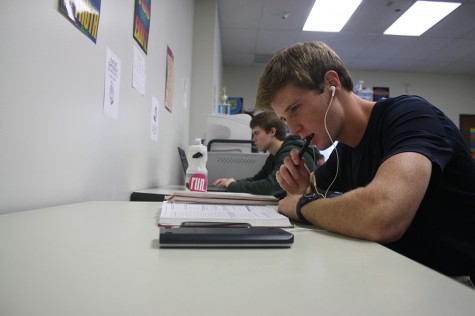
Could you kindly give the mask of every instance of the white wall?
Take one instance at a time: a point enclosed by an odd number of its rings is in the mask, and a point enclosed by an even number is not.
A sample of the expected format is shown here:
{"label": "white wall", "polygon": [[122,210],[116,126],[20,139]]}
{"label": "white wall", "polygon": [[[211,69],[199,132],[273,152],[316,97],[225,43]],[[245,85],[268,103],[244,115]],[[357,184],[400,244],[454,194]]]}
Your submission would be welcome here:
{"label": "white wall", "polygon": [[206,119],[207,115],[212,113],[213,106],[216,101],[222,86],[222,76],[223,68],[217,4],[217,0],[197,0],[195,4],[194,38],[193,45],[193,72],[192,79],[193,85],[191,91],[191,102],[190,139],[191,144],[195,138],[206,138]]}
{"label": "white wall", "polygon": [[[473,96],[473,92],[475,89],[475,76],[463,76],[407,73],[362,71],[350,71],[354,83],[362,79],[367,87],[379,86],[390,87],[390,96],[395,96],[403,94],[414,94],[422,96],[446,113],[454,122],[458,127],[459,121],[459,114],[475,114],[475,102]],[[246,110],[255,108],[255,100],[257,92],[257,86],[259,77],[264,72],[264,67],[248,67],[226,66],[223,71],[223,85],[227,86],[230,96],[239,97],[243,97]]]}
{"label": "white wall", "polygon": [[[180,183],[182,177],[176,146],[188,146],[190,107],[184,105],[185,92],[190,97],[190,92],[184,90],[184,81],[191,80],[194,7],[193,0],[168,0],[152,1],[151,21],[148,54],[146,58],[146,93],[144,97],[131,87],[133,47],[137,45],[132,36],[134,0],[102,1],[97,44],[93,43],[59,12],[57,0],[38,1],[34,0],[3,0],[0,4],[0,40],[2,48],[0,63],[0,143],[2,147],[0,157],[0,213],[89,200],[128,200],[132,191],[163,184]],[[119,117],[116,121],[103,115],[104,78],[106,46],[119,57],[122,66]],[[168,44],[175,55],[173,112],[164,110],[166,50]],[[152,95],[160,101],[159,142],[150,141],[150,116]]]}
{"label": "white wall", "polygon": [[473,97],[473,92],[475,88],[475,76],[450,75],[430,74],[404,73],[390,72],[392,73],[359,71],[354,70],[350,72],[354,81],[364,80],[366,86],[370,87],[377,86],[383,86],[390,87],[390,96],[397,96],[403,94],[412,94],[422,96],[444,112],[458,127],[459,123],[459,114],[475,114],[475,101]]}
{"label": "white wall", "polygon": [[244,110],[253,110],[255,107],[255,102],[257,94],[258,79],[264,71],[264,67],[252,66],[224,66],[223,71],[223,85],[226,86],[229,97],[243,97]]}

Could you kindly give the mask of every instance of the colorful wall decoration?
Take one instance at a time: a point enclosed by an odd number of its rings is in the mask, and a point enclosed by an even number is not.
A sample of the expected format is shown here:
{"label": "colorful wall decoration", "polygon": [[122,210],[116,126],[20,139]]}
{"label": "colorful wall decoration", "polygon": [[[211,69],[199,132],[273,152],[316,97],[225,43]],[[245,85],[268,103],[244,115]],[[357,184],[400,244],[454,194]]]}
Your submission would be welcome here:
{"label": "colorful wall decoration", "polygon": [[150,24],[151,4],[151,0],[135,0],[134,26],[133,31],[133,36],[142,49],[147,53],[148,47],[148,41]]}
{"label": "colorful wall decoration", "polygon": [[67,17],[90,39],[96,44],[100,16],[101,0],[60,0],[60,9],[66,17]]}
{"label": "colorful wall decoration", "polygon": [[166,83],[165,92],[165,101],[164,105],[167,110],[171,113],[172,112],[173,100],[174,78],[174,55],[171,49],[167,46],[166,72],[166,80],[165,85]]}

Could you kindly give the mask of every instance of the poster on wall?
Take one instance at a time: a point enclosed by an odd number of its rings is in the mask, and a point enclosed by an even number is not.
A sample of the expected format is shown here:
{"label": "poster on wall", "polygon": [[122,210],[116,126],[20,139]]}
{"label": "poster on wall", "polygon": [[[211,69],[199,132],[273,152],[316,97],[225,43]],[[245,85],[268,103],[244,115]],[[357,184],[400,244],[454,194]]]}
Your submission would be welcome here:
{"label": "poster on wall", "polygon": [[385,98],[388,98],[390,90],[389,87],[373,87],[373,101],[379,101]]}
{"label": "poster on wall", "polygon": [[167,45],[167,50],[166,71],[166,77],[165,98],[165,107],[170,113],[172,112],[173,98],[173,90],[174,76],[173,72],[174,62],[174,56],[172,51]]}
{"label": "poster on wall", "polygon": [[151,0],[135,0],[134,26],[133,33],[133,37],[144,51],[147,55],[148,46],[148,42],[150,22],[151,4]]}
{"label": "poster on wall", "polygon": [[100,12],[101,4],[101,0],[60,0],[60,9],[66,17],[67,17],[90,39],[95,43],[96,43],[99,24]]}

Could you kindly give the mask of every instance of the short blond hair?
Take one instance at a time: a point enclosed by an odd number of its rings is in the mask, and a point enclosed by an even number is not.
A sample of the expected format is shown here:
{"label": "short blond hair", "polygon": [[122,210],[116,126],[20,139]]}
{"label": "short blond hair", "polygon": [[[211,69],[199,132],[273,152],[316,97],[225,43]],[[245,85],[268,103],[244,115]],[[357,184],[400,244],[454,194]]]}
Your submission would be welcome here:
{"label": "short blond hair", "polygon": [[322,93],[324,88],[323,85],[324,77],[327,71],[332,70],[338,73],[343,88],[349,91],[353,91],[353,83],[348,70],[338,55],[328,46],[321,42],[308,42],[304,43],[299,43],[280,50],[271,58],[259,80],[256,102],[256,109],[263,110],[271,110],[270,104],[278,91],[283,88],[286,84],[291,83],[297,87],[307,89],[316,90]]}

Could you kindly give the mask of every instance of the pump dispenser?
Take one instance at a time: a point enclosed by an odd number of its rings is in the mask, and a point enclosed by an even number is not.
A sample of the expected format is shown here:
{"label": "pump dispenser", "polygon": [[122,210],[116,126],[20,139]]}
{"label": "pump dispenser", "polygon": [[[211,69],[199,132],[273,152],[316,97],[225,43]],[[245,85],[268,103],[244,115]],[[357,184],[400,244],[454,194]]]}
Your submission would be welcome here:
{"label": "pump dispenser", "polygon": [[188,155],[187,159],[189,165],[186,172],[186,186],[190,191],[207,192],[207,178],[208,172],[206,167],[207,159],[207,148],[201,142],[201,138],[196,138],[195,143],[188,148]]}

